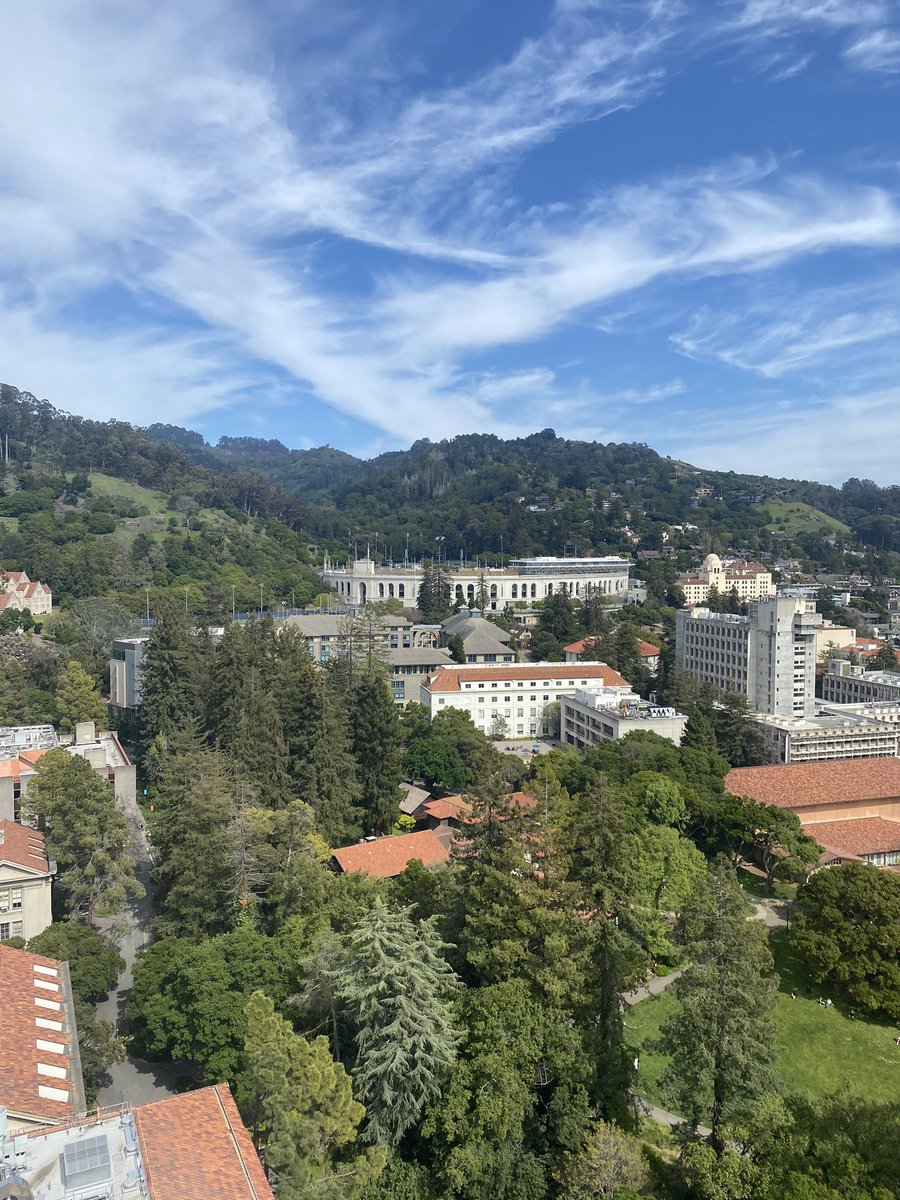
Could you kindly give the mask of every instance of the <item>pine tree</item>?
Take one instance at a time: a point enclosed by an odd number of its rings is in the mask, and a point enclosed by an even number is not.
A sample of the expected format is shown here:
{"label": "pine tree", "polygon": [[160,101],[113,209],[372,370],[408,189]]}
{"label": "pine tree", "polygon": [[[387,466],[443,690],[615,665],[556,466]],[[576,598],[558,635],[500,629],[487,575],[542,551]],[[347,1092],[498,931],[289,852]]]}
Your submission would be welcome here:
{"label": "pine tree", "polygon": [[682,747],[689,747],[710,754],[718,754],[718,746],[714,729],[703,708],[699,705],[695,705],[689,716],[685,725],[681,743]]}
{"label": "pine tree", "polygon": [[335,970],[335,989],[355,1022],[357,1055],[354,1072],[357,1094],[366,1109],[365,1138],[377,1145],[396,1146],[405,1132],[421,1119],[427,1105],[437,1097],[445,1073],[455,1057],[457,1035],[451,1023],[451,999],[459,982],[440,954],[445,948],[431,922],[414,923],[406,913],[380,903],[362,916],[347,938],[344,959]]}
{"label": "pine tree", "polygon": [[399,787],[402,767],[399,719],[387,679],[383,671],[373,667],[358,677],[354,686],[351,715],[352,749],[358,768],[358,778],[362,789],[361,802],[365,827],[376,834],[390,831],[399,816]]}
{"label": "pine tree", "polygon": [[352,753],[350,734],[345,710],[340,701],[326,688],[322,694],[319,735],[311,750],[304,777],[300,783],[301,798],[309,804],[315,813],[317,831],[330,846],[343,846],[359,838],[362,833],[362,789],[357,778],[357,765]]}
{"label": "pine tree", "polygon": [[302,778],[302,773],[311,758],[312,750],[321,734],[323,677],[312,660],[305,640],[298,630],[288,627],[283,629],[278,638],[275,692],[288,758],[289,775],[296,786]]}
{"label": "pine tree", "polygon": [[202,717],[205,711],[203,651],[199,641],[193,634],[183,611],[176,605],[167,605],[161,609],[151,632],[142,670],[142,694],[140,746],[149,774],[155,779],[168,750],[170,740],[193,721]]}
{"label": "pine tree", "polygon": [[78,661],[71,659],[60,676],[56,690],[56,703],[60,726],[63,731],[72,732],[78,722],[94,722],[98,730],[104,728],[108,722],[107,708],[92,678]]}
{"label": "pine tree", "polygon": [[726,1151],[725,1126],[744,1115],[751,1103],[773,1087],[771,1067],[775,1055],[774,1028],[769,1015],[775,995],[771,956],[763,926],[746,920],[745,899],[731,867],[722,859],[711,865],[706,879],[685,907],[681,920],[681,936],[690,965],[673,986],[680,1005],[661,1028],[661,1040],[671,1058],[663,1081],[679,1110],[694,1127],[705,1122],[711,1129],[710,1143],[719,1157]]}
{"label": "pine tree", "polygon": [[379,1173],[384,1163],[384,1152],[370,1149],[358,1154],[355,1149],[358,1128],[366,1110],[353,1098],[350,1079],[341,1064],[333,1062],[325,1037],[310,1041],[293,1032],[288,1022],[276,1012],[272,1000],[258,990],[249,997],[245,1010],[244,1071],[239,1092],[243,1116],[266,1163],[278,1175],[278,1195],[286,1200],[305,1200],[314,1196],[329,1200],[350,1200]]}
{"label": "pine tree", "polygon": [[37,779],[32,782],[25,805],[26,813],[47,829],[47,852],[59,865],[59,881],[63,888],[70,914],[84,913],[89,924],[93,924],[94,916],[120,911],[128,896],[141,897],[145,891],[135,877],[135,862],[130,850],[131,840],[125,815],[118,806],[111,786],[97,775],[86,760],[58,748],[43,755],[37,766]]}

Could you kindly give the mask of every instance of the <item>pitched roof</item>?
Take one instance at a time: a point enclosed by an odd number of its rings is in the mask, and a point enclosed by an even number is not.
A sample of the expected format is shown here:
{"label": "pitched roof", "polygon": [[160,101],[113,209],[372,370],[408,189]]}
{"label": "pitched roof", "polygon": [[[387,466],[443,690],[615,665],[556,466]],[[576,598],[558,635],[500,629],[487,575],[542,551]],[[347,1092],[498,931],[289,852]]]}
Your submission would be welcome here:
{"label": "pitched roof", "polygon": [[471,805],[459,795],[447,796],[430,800],[421,805],[421,813],[437,820],[459,819],[468,815],[471,811]]}
{"label": "pitched roof", "polygon": [[[64,966],[55,960],[0,944],[0,1064],[0,1104],[14,1114],[49,1122],[64,1120],[73,1114],[83,1101],[83,1087],[80,1079],[70,1079],[73,1064],[69,1054]],[[66,1078],[54,1077],[59,1069],[65,1071]]]}
{"label": "pitched roof", "polygon": [[538,802],[536,798],[522,791],[517,791],[505,796],[504,799],[514,807],[529,809],[533,809],[537,807]]}
{"label": "pitched roof", "polygon": [[600,680],[606,686],[629,686],[628,682],[608,665],[600,663],[554,664],[539,663],[530,665],[499,664],[473,668],[441,668],[421,685],[434,692],[461,691],[460,680],[464,679],[468,682],[484,682],[500,680],[547,681],[558,679],[575,684],[581,680]]}
{"label": "pitched roof", "polygon": [[[597,637],[586,637],[564,647],[564,652],[578,654],[582,653],[586,646],[595,644]],[[660,653],[660,647],[640,639],[637,639],[637,645],[639,653],[642,657],[657,657]]]}
{"label": "pitched roof", "polygon": [[49,872],[49,864],[46,849],[46,838],[42,832],[9,820],[0,821],[0,862],[5,862],[43,874]]}
{"label": "pitched roof", "polygon": [[379,877],[392,877],[401,873],[413,859],[418,859],[426,867],[444,862],[449,859],[449,846],[440,839],[432,829],[417,832],[383,837],[334,850],[333,857],[345,873],[360,871]]}
{"label": "pitched roof", "polygon": [[858,801],[878,801],[900,797],[900,758],[884,757],[798,763],[732,769],[725,778],[725,788],[731,794],[750,797],[761,803],[794,809],[822,804]]}
{"label": "pitched roof", "polygon": [[804,827],[806,832],[833,854],[859,856],[900,850],[900,822],[887,820],[879,817],[863,817],[838,821],[810,823]]}
{"label": "pitched roof", "polygon": [[273,1194],[251,1139],[241,1119],[227,1084],[222,1083],[135,1107],[134,1115],[143,1166],[151,1200],[251,1200],[273,1200]]}

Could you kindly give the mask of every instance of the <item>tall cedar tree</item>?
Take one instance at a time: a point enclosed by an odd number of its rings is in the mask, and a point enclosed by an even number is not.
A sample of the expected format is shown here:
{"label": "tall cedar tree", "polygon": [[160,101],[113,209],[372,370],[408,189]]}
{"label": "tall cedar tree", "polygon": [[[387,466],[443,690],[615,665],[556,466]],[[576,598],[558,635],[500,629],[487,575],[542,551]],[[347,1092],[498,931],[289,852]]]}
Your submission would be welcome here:
{"label": "tall cedar tree", "polygon": [[278,1176],[278,1195],[285,1200],[350,1200],[381,1171],[385,1153],[372,1149],[356,1154],[353,1148],[365,1110],[352,1096],[351,1082],[342,1065],[332,1060],[326,1037],[310,1041],[295,1033],[268,997],[258,990],[249,997],[245,1010],[244,1070],[239,1095],[243,1115],[266,1164]]}
{"label": "tall cedar tree", "polygon": [[232,928],[237,914],[227,888],[237,869],[236,847],[230,828],[236,812],[235,781],[224,756],[219,751],[203,747],[197,739],[173,739],[174,752],[160,784],[158,819],[153,823],[158,862],[152,874],[157,887],[156,903],[160,914],[155,924],[158,936],[178,936],[198,940]]}
{"label": "tall cedar tree", "polygon": [[725,1127],[745,1115],[753,1103],[775,1087],[771,1065],[775,1057],[774,1026],[769,1015],[775,998],[773,963],[764,926],[747,920],[745,898],[731,866],[719,858],[683,910],[680,925],[681,938],[690,964],[673,986],[679,1006],[663,1025],[660,1039],[671,1058],[662,1082],[691,1126],[707,1123],[711,1130],[710,1143],[720,1158],[726,1150]]}
{"label": "tall cedar tree", "polygon": [[358,675],[353,688],[351,713],[352,751],[358,765],[357,775],[362,789],[361,803],[366,831],[378,834],[389,832],[399,816],[399,786],[402,769],[400,729],[398,716],[385,672],[375,665]]}
{"label": "tall cedar tree", "polygon": [[431,922],[414,923],[406,913],[380,903],[364,914],[346,938],[344,957],[334,971],[335,991],[347,1008],[356,1027],[355,1091],[366,1109],[365,1138],[376,1145],[396,1147],[406,1131],[418,1123],[429,1104],[438,1096],[445,1076],[454,1059],[458,1037],[451,1020],[452,1000],[459,981],[441,955],[445,947]]}
{"label": "tall cedar tree", "polygon": [[593,1051],[597,1068],[596,1098],[601,1116],[624,1118],[627,1111],[627,1094],[631,1079],[630,1059],[625,1048],[620,996],[627,979],[644,966],[644,933],[632,898],[641,891],[635,877],[631,852],[632,836],[628,831],[622,802],[602,775],[593,785],[575,797],[565,829],[571,877],[581,891],[580,903],[591,935],[591,956],[586,980],[591,996]]}
{"label": "tall cedar tree", "polygon": [[363,831],[362,790],[357,777],[357,763],[352,754],[350,733],[346,709],[340,698],[327,685],[322,690],[319,729],[319,735],[311,749],[305,786],[301,796],[314,810],[317,832],[333,847],[349,844],[360,837]]}
{"label": "tall cedar tree", "polygon": [[107,708],[92,678],[78,661],[73,660],[68,662],[58,681],[56,691],[56,702],[60,726],[63,731],[72,731],[79,722],[93,721],[98,729],[104,729],[108,722]]}
{"label": "tall cedar tree", "polygon": [[718,754],[718,746],[715,733],[709,717],[700,704],[694,706],[685,725],[681,742],[681,746],[690,747],[709,754]]}
{"label": "tall cedar tree", "polygon": [[286,627],[279,633],[275,691],[288,758],[288,769],[294,788],[301,793],[305,790],[306,774],[314,746],[321,735],[323,681],[321,673],[312,660],[304,637],[296,628]]}
{"label": "tall cedar tree", "polygon": [[539,631],[554,637],[563,647],[581,636],[581,631],[574,610],[573,603],[566,590],[563,589],[546,597],[541,603],[541,610],[539,620]]}
{"label": "tall cedar tree", "polygon": [[142,897],[144,889],[135,877],[135,861],[131,853],[131,838],[125,816],[117,804],[112,786],[98,776],[86,760],[59,749],[48,752],[37,764],[37,778],[31,784],[25,806],[26,813],[47,829],[47,851],[59,866],[59,881],[63,888],[70,916],[82,911],[91,925],[96,915],[115,913],[123,907],[128,896]]}
{"label": "tall cedar tree", "polygon": [[155,781],[168,752],[170,739],[194,720],[202,719],[205,709],[203,648],[198,637],[192,632],[185,614],[177,605],[168,604],[161,607],[151,631],[142,669],[142,700],[139,744],[148,772]]}
{"label": "tall cedar tree", "polygon": [[440,620],[449,612],[452,604],[451,588],[447,572],[442,563],[431,559],[425,559],[422,565],[422,577],[417,598],[417,606],[426,621]]}

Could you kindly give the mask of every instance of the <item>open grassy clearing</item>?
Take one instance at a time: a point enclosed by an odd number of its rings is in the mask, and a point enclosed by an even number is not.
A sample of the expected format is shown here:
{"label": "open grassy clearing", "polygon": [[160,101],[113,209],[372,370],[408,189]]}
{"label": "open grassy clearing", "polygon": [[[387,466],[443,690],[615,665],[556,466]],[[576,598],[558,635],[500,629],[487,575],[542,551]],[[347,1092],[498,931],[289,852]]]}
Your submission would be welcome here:
{"label": "open grassy clearing", "polygon": [[801,502],[788,502],[778,499],[765,500],[765,506],[773,518],[766,528],[773,529],[783,529],[790,533],[814,532],[824,527],[830,532],[851,533],[849,526],[813,507]]}
{"label": "open grassy clearing", "polygon": [[[898,1032],[890,1023],[860,1018],[850,1019],[846,1006],[825,1009],[818,1004],[818,998],[829,994],[813,984],[810,988],[785,934],[778,933],[770,940],[781,982],[774,1012],[779,1056],[775,1067],[786,1089],[818,1098],[841,1092],[853,1092],[878,1101],[896,1100],[900,1094],[900,1048],[892,1041]],[[659,1082],[668,1060],[664,1054],[646,1049],[659,1035],[661,1026],[678,1004],[670,988],[659,996],[642,1002],[626,1012],[626,1034],[639,1055],[638,1095],[662,1107],[669,1107]]]}
{"label": "open grassy clearing", "polygon": [[125,500],[137,506],[144,506],[153,514],[161,515],[166,512],[167,497],[162,493],[118,478],[95,472],[89,476],[91,490],[97,496],[110,496]]}

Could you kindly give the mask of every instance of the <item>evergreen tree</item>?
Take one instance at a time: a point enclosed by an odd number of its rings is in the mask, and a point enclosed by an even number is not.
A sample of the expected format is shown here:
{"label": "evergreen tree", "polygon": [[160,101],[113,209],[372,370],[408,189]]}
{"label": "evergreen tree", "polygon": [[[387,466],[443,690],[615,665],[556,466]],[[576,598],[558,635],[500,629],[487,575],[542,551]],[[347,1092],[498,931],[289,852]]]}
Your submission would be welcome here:
{"label": "evergreen tree", "polygon": [[454,662],[462,664],[466,663],[466,655],[463,640],[459,634],[455,634],[448,640],[447,649]]}
{"label": "evergreen tree", "polygon": [[542,600],[539,621],[539,632],[550,635],[563,647],[578,638],[581,632],[574,611],[572,601],[564,588],[547,596]]}
{"label": "evergreen tree", "polygon": [[698,704],[694,706],[688,717],[680,744],[685,747],[690,747],[708,754],[718,754],[718,746],[714,729],[704,708]]}
{"label": "evergreen tree", "polygon": [[312,748],[300,788],[302,797],[314,810],[317,830],[331,847],[349,844],[360,837],[363,830],[362,789],[357,777],[357,765],[352,753],[350,733],[346,712],[340,700],[327,687],[322,694],[319,734]]}
{"label": "evergreen tree", "polygon": [[352,1096],[351,1082],[342,1065],[333,1061],[325,1037],[309,1041],[295,1033],[268,997],[258,990],[249,997],[245,1010],[244,1070],[239,1091],[242,1113],[267,1166],[278,1175],[278,1195],[289,1200],[310,1200],[315,1196],[328,1200],[350,1200],[379,1174],[384,1162],[384,1152],[372,1149],[356,1154],[354,1145],[365,1110]]}
{"label": "evergreen tree", "polygon": [[108,723],[107,708],[92,678],[78,661],[70,660],[58,680],[56,691],[56,705],[61,730],[71,732],[79,722],[94,722],[98,730],[105,728]]}
{"label": "evergreen tree", "polygon": [[373,667],[358,676],[354,686],[351,713],[352,749],[358,768],[357,776],[362,789],[361,802],[366,830],[377,834],[390,831],[399,816],[399,789],[402,767],[399,719],[387,679],[383,671]]}
{"label": "evergreen tree", "polygon": [[151,632],[142,668],[142,700],[139,744],[149,773],[154,780],[168,751],[170,740],[194,720],[202,718],[205,708],[202,651],[199,641],[193,634],[183,611],[176,605],[166,605],[161,608]]}
{"label": "evergreen tree", "polygon": [[721,858],[709,868],[708,877],[686,905],[681,917],[681,937],[690,965],[673,986],[679,1005],[661,1029],[661,1040],[671,1058],[663,1082],[681,1112],[693,1127],[705,1122],[711,1129],[710,1143],[719,1157],[726,1151],[725,1127],[744,1116],[752,1102],[773,1088],[774,1028],[769,1015],[774,999],[773,965],[763,926],[747,921],[744,895],[730,866]]}
{"label": "evergreen tree", "polygon": [[154,824],[157,859],[153,874],[157,889],[157,905],[160,915],[155,924],[158,936],[179,936],[197,940],[231,929],[238,913],[228,889],[237,871],[236,845],[230,827],[236,813],[235,780],[223,755],[218,751],[179,742],[177,738],[172,741],[176,751],[172,765],[166,772],[160,790],[160,817]]}
{"label": "evergreen tree", "polygon": [[719,704],[712,709],[711,717],[720,753],[732,767],[750,766],[763,764],[767,757],[763,736],[759,725],[754,721],[748,699],[743,693],[729,691],[722,693]]}
{"label": "evergreen tree", "polygon": [[83,913],[91,925],[95,916],[120,911],[128,896],[142,896],[145,891],[135,877],[135,862],[130,851],[131,840],[126,819],[118,806],[111,786],[97,775],[86,760],[58,748],[45,754],[37,763],[37,777],[31,784],[25,806],[26,813],[47,829],[47,852],[59,865],[58,879],[64,890],[69,914]]}
{"label": "evergreen tree", "polygon": [[436,622],[445,617],[452,607],[451,587],[448,575],[442,563],[433,559],[425,559],[422,564],[422,576],[417,599],[417,606],[426,622]]}
{"label": "evergreen tree", "polygon": [[431,922],[414,923],[406,913],[380,903],[362,916],[347,938],[344,959],[334,970],[335,989],[355,1023],[357,1055],[354,1073],[357,1095],[366,1108],[365,1138],[378,1145],[396,1146],[406,1131],[421,1119],[427,1105],[437,1097],[444,1077],[455,1056],[457,1036],[451,1022],[451,1002],[458,980],[440,954],[445,948]]}
{"label": "evergreen tree", "polygon": [[275,693],[288,759],[288,772],[295,787],[301,787],[315,745],[321,734],[323,695],[323,682],[321,673],[312,661],[305,639],[297,628],[285,627],[278,637]]}

